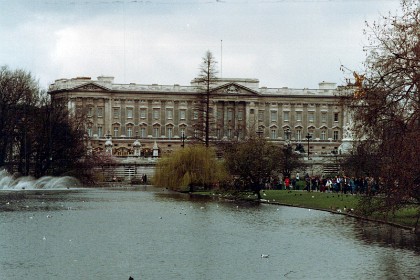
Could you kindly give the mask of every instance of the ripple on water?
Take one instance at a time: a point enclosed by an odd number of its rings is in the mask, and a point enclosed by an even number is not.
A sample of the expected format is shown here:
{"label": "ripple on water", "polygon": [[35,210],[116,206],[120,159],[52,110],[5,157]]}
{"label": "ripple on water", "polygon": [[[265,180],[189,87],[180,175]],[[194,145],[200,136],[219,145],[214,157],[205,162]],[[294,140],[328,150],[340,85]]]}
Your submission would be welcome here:
{"label": "ripple on water", "polygon": [[[407,246],[394,246],[377,236],[377,224],[363,223],[351,218],[319,211],[270,205],[244,205],[216,200],[192,199],[184,195],[159,195],[153,191],[86,190],[78,192],[57,192],[43,195],[39,194],[17,199],[9,204],[29,205],[29,209],[18,207],[12,212],[0,211],[0,279],[124,279],[131,275],[136,279],[358,279],[415,279],[420,261],[418,251],[413,250],[405,233],[401,233]],[[49,205],[49,211],[42,210],[42,204]],[[270,258],[261,258],[261,254],[269,254]],[[69,206],[76,211],[67,211]]]}

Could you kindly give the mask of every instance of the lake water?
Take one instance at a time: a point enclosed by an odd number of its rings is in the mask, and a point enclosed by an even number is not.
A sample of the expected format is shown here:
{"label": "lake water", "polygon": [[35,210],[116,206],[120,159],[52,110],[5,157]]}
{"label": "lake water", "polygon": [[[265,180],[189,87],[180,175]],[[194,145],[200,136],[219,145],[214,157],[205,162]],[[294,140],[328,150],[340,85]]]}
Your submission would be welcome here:
{"label": "lake water", "polygon": [[[404,230],[374,223],[364,222],[345,216],[305,209],[258,204],[242,204],[226,201],[218,197],[208,199],[170,193],[161,189],[143,187],[138,189],[117,190],[97,189],[26,191],[0,191],[0,279],[128,279],[130,275],[135,279],[355,279],[420,279],[420,238]],[[261,254],[268,254],[269,258],[261,258]]]}

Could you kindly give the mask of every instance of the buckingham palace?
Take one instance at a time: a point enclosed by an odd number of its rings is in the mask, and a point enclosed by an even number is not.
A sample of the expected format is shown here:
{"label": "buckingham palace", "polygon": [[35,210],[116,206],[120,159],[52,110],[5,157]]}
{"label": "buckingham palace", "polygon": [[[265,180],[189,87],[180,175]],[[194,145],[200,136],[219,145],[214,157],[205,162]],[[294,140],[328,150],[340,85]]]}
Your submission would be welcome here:
{"label": "buckingham palace", "polygon": [[[100,76],[95,79],[84,77],[57,80],[48,88],[52,99],[63,98],[67,101],[71,112],[84,112],[86,121],[86,130],[89,141],[89,148],[93,151],[107,151],[116,157],[151,156],[160,156],[193,143],[194,135],[193,124],[199,114],[196,110],[197,95],[202,94],[202,89],[195,78],[189,85],[181,85],[139,84],[135,83],[123,84],[114,83],[114,77]],[[239,140],[244,139],[252,133],[280,145],[287,143],[295,146],[301,143],[310,150],[311,156],[329,155],[336,152],[341,143],[346,116],[338,97],[338,89],[335,83],[321,81],[317,89],[293,89],[286,87],[274,88],[260,87],[258,79],[242,78],[218,78],[211,86],[210,112],[215,115],[211,131],[211,140],[215,142]],[[310,141],[306,140],[306,135],[311,135]]]}

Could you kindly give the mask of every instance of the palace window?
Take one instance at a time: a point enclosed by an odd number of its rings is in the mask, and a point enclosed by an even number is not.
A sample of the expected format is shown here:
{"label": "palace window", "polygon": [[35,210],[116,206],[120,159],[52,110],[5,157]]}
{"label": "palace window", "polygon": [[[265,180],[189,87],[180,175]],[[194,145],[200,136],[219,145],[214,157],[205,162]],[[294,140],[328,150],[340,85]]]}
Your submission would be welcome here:
{"label": "palace window", "polygon": [[339,139],[339,131],[335,130],[333,133],[333,140],[335,140],[335,141]]}
{"label": "palace window", "polygon": [[193,119],[196,120],[198,119],[199,113],[198,111],[194,111],[193,114]]}
{"label": "palace window", "polygon": [[186,111],[187,110],[183,109],[179,111],[180,115],[180,120],[185,120],[186,118]]}
{"label": "palace window", "polygon": [[259,121],[263,121],[264,119],[264,110],[259,110],[258,113],[258,119]]}
{"label": "palace window", "polygon": [[168,120],[172,120],[173,118],[173,110],[171,109],[167,109],[166,111],[166,115]]}
{"label": "palace window", "polygon": [[302,133],[301,129],[297,129],[296,132],[296,140],[299,142],[303,141],[302,140]]}
{"label": "palace window", "polygon": [[274,127],[272,130],[271,128],[271,139],[276,139],[277,137],[277,131]]}
{"label": "palace window", "polygon": [[153,117],[155,120],[159,119],[160,113],[160,109],[153,109]]}
{"label": "palace window", "polygon": [[93,107],[88,107],[87,114],[88,117],[92,117],[93,115]]}
{"label": "palace window", "polygon": [[185,137],[186,136],[185,129],[186,128],[182,127],[180,129],[180,137],[184,137],[183,136]]}
{"label": "palace window", "polygon": [[173,137],[173,128],[172,127],[168,127],[167,130],[167,138],[170,139]]}
{"label": "palace window", "polygon": [[271,118],[271,122],[277,122],[277,111],[272,111],[270,112]]}
{"label": "palace window", "polygon": [[227,119],[228,121],[232,121],[233,119],[233,110],[231,109],[228,110]]}
{"label": "palace window", "polygon": [[244,111],[240,110],[238,112],[238,120],[241,121],[243,120],[243,112]]}
{"label": "palace window", "polygon": [[335,114],[334,112],[334,122],[338,122],[339,116],[340,115],[336,112]]}
{"label": "palace window", "polygon": [[127,119],[132,119],[133,117],[133,108],[127,108]]}
{"label": "palace window", "polygon": [[146,119],[147,115],[147,109],[143,108],[141,108],[140,111],[140,118],[142,119]]}
{"label": "palace window", "polygon": [[310,122],[314,122],[314,112],[308,112],[308,121]]}
{"label": "palace window", "polygon": [[116,120],[117,119],[120,117],[120,109],[118,108],[113,108],[113,116]]}
{"label": "palace window", "polygon": [[154,127],[153,130],[153,135],[156,139],[157,138],[160,136],[160,132],[158,131],[160,131],[159,127]]}
{"label": "palace window", "polygon": [[287,122],[289,121],[289,113],[290,112],[287,111],[283,112],[283,119],[286,123]]}
{"label": "palace window", "polygon": [[131,138],[132,136],[132,127],[127,127],[127,137]]}
{"label": "palace window", "polygon": [[97,133],[99,138],[101,138],[103,135],[103,128],[100,126],[98,126],[98,128]]}
{"label": "palace window", "polygon": [[142,138],[146,138],[146,128],[145,127],[141,127],[140,130],[140,137]]}
{"label": "palace window", "polygon": [[97,110],[97,117],[102,118],[103,116],[103,107],[98,107]]}
{"label": "palace window", "polygon": [[327,121],[327,113],[323,112],[321,115],[321,119],[322,123],[326,123]]}
{"label": "palace window", "polygon": [[119,135],[119,127],[114,127],[113,129],[114,133],[114,137],[118,137]]}
{"label": "palace window", "polygon": [[301,122],[302,120],[302,113],[303,112],[300,111],[296,112],[296,120],[297,122]]}
{"label": "palace window", "polygon": [[323,140],[323,141],[327,140],[326,134],[327,135],[325,128],[324,130],[323,128],[323,130],[321,130],[321,140]]}

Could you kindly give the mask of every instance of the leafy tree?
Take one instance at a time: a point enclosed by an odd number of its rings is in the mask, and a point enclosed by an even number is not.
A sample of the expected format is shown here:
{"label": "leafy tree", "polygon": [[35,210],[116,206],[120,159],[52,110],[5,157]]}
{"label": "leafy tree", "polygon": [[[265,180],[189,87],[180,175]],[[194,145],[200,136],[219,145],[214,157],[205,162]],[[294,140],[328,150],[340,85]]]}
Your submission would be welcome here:
{"label": "leafy tree", "polygon": [[266,183],[270,183],[284,168],[284,158],[283,151],[271,143],[258,137],[252,137],[244,141],[236,142],[232,142],[230,147],[225,152],[225,160],[226,166],[230,174],[236,178],[235,187],[239,190],[251,190],[261,199],[260,191]]}
{"label": "leafy tree", "polygon": [[[87,156],[85,158],[82,164],[83,168],[88,172],[85,172],[85,180],[88,180],[90,184],[95,184],[97,181],[102,182],[106,181],[110,181],[114,178],[115,168],[117,164],[117,159],[111,154],[104,151],[97,151],[99,152],[94,152]],[[97,172],[99,168],[100,172]]]}
{"label": "leafy tree", "polygon": [[[305,163],[303,162],[302,157],[296,150],[294,152],[292,146],[288,145],[283,148],[283,153],[280,159],[278,159],[282,166],[283,166],[283,171],[282,169],[283,176],[288,177],[290,178],[291,172],[294,170],[304,167]],[[302,144],[297,144],[300,145]]]}
{"label": "leafy tree", "polygon": [[381,176],[380,169],[381,171],[381,154],[380,154],[377,146],[377,142],[364,140],[360,142],[355,148],[351,155],[343,157],[343,161],[341,162],[342,168],[346,171],[346,175],[359,178],[371,177],[376,178],[380,178]]}
{"label": "leafy tree", "polygon": [[154,185],[161,187],[165,187],[176,190],[184,190],[194,191],[194,187],[200,187],[205,189],[209,189],[217,184],[226,178],[227,174],[222,163],[216,159],[216,155],[213,149],[198,145],[194,145],[181,149],[161,159],[156,166],[156,172],[154,176]]}
{"label": "leafy tree", "polygon": [[301,153],[305,153],[305,151],[304,146],[300,143],[298,143],[295,148],[295,151]]}
{"label": "leafy tree", "polygon": [[376,164],[379,172],[373,172],[377,182],[381,182],[379,190],[385,197],[384,204],[380,211],[385,213],[410,204],[418,209],[418,219],[420,215],[420,146],[417,141],[420,137],[420,26],[420,5],[418,1],[412,0],[401,0],[401,13],[396,15],[390,14],[371,24],[367,23],[366,33],[370,44],[366,48],[365,74],[354,73],[355,81],[352,89],[354,94],[346,96],[345,100],[352,112],[355,124],[355,137],[363,143],[367,141],[371,142],[368,150],[364,149],[360,159],[370,155],[375,155]]}
{"label": "leafy tree", "polygon": [[31,74],[21,70],[11,70],[5,65],[0,68],[0,158],[0,167],[9,162],[13,162],[17,150],[19,155],[18,160],[19,172],[26,174],[29,167],[28,163],[29,151],[29,144],[28,137],[31,133],[31,120],[34,113],[34,109],[38,102],[41,92],[37,83],[34,79]]}
{"label": "leafy tree", "polygon": [[206,147],[210,146],[209,145],[211,129],[211,126],[213,122],[213,113],[210,107],[212,86],[217,78],[216,74],[217,74],[216,66],[217,62],[213,55],[210,51],[207,51],[205,55],[202,59],[200,70],[198,77],[193,81],[203,90],[198,94],[194,113],[198,115],[192,117],[196,120],[193,127],[195,131],[194,136],[195,138],[204,142]]}
{"label": "leafy tree", "polygon": [[73,171],[79,169],[81,160],[86,156],[84,121],[83,117],[71,115],[68,109],[66,99],[56,99],[52,101],[45,91],[41,90],[31,74],[22,70],[11,70],[4,65],[0,70],[0,167],[5,167],[11,172],[18,172],[24,175],[32,175],[39,177],[47,174],[54,175],[60,175],[72,171],[77,176],[83,172]]}
{"label": "leafy tree", "polygon": [[75,171],[76,175],[81,173],[78,167],[81,160],[83,160],[87,153],[86,149],[87,135],[85,131],[84,118],[83,116],[74,115],[69,112],[67,108],[67,100],[61,99],[53,100],[51,105],[52,109],[51,114],[52,119],[51,122],[51,153],[53,173],[55,175],[59,175],[71,171]]}

